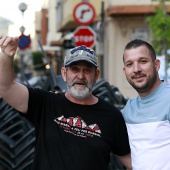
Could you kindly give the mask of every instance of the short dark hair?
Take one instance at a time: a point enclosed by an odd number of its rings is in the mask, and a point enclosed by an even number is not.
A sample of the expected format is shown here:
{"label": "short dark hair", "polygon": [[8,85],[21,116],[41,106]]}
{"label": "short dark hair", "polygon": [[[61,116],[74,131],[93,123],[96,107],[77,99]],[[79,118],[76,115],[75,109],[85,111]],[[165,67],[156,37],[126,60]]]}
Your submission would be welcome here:
{"label": "short dark hair", "polygon": [[[135,39],[131,41],[125,46],[125,47],[124,51],[127,50],[134,48],[136,48],[140,46],[144,46],[148,48],[150,55],[153,61],[157,60],[156,59],[156,54],[154,49],[150,44],[143,40],[139,39]],[[123,56],[123,62],[124,60],[124,54]]]}

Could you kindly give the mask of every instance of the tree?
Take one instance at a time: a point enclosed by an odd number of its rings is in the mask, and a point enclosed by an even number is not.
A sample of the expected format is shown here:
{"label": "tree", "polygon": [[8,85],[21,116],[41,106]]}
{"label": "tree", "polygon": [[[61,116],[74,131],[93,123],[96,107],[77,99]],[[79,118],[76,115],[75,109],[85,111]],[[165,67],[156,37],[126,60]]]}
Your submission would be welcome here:
{"label": "tree", "polygon": [[34,70],[45,70],[45,65],[44,65],[42,53],[39,51],[34,51],[36,52],[32,52],[32,56],[34,68]]}
{"label": "tree", "polygon": [[146,21],[149,25],[149,27],[152,31],[152,43],[157,55],[165,55],[165,80],[167,80],[167,72],[168,64],[170,61],[170,56],[168,56],[167,51],[170,47],[170,17],[167,13],[166,11],[165,0],[159,0],[160,4],[160,7],[155,8],[155,15],[151,16],[148,16],[146,19]]}

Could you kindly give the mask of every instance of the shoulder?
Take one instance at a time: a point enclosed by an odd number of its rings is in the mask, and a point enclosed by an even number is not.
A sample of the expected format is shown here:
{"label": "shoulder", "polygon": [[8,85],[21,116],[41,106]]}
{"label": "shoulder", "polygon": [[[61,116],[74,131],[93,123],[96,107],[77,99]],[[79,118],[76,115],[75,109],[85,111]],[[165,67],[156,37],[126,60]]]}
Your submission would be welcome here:
{"label": "shoulder", "polygon": [[123,113],[130,109],[135,107],[137,105],[135,104],[139,105],[137,104],[139,101],[139,97],[137,97],[133,99],[129,99],[124,107],[121,111]]}
{"label": "shoulder", "polygon": [[121,111],[115,106],[113,106],[115,105],[111,103],[99,98],[98,106],[102,112],[102,110],[106,113],[104,114],[109,114],[113,116],[113,117],[118,116],[122,116]]}
{"label": "shoulder", "polygon": [[38,88],[27,87],[30,94],[31,93],[45,93],[48,92],[42,89]]}
{"label": "shoulder", "polygon": [[170,84],[166,82],[163,83],[165,89],[169,94],[170,92]]}
{"label": "shoulder", "polygon": [[98,104],[102,106],[110,108],[117,109],[113,104],[103,99],[99,98],[98,99]]}
{"label": "shoulder", "polygon": [[43,98],[41,99],[45,98],[48,99],[49,98],[53,98],[51,99],[56,98],[57,100],[57,98],[61,99],[65,99],[65,96],[63,92],[57,94],[53,92],[44,90],[43,89],[35,88],[29,88],[28,86],[29,95],[30,99],[31,97],[34,98]]}

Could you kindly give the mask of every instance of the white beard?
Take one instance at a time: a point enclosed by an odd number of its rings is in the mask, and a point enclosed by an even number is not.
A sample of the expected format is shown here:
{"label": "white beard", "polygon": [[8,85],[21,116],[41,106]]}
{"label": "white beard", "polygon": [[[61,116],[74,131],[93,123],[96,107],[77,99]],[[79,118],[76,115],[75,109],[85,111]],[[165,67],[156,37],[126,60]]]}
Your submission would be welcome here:
{"label": "white beard", "polygon": [[78,99],[84,99],[90,95],[92,90],[86,87],[74,87],[73,85],[70,89],[69,87],[68,90],[71,96],[72,96]]}

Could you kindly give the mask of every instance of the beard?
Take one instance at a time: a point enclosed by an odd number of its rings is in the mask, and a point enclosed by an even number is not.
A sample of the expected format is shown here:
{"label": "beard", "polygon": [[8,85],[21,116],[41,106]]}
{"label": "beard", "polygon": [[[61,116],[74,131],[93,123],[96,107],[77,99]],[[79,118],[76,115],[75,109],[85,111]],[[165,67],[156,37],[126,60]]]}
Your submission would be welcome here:
{"label": "beard", "polygon": [[144,83],[140,83],[139,85],[133,81],[133,77],[131,78],[127,78],[127,80],[132,87],[139,93],[143,93],[148,92],[151,88],[152,90],[152,88],[156,81],[157,77],[156,69],[155,71],[154,69],[152,75],[149,75],[147,78],[145,74],[140,73],[135,75],[135,76],[139,76],[141,75],[146,77],[146,81]]}
{"label": "beard", "polygon": [[[67,83],[68,91],[72,97],[77,98],[75,99],[79,99],[81,100],[86,98],[92,93],[92,89],[95,83],[94,79],[90,84],[85,80],[81,80],[77,79],[72,82],[70,82],[67,78]],[[86,86],[81,87],[73,86],[77,83],[81,83],[85,85]]]}

